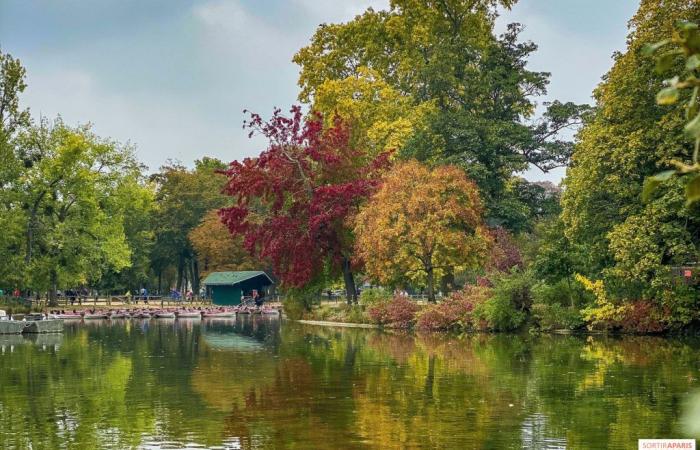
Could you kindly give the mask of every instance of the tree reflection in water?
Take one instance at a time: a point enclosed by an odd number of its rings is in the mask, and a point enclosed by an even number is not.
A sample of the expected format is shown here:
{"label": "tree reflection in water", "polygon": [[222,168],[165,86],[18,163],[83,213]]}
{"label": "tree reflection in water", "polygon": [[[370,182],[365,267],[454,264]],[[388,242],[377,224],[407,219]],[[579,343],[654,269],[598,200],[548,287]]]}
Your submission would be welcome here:
{"label": "tree reflection in water", "polygon": [[311,327],[267,317],[244,317],[227,321],[108,321],[69,325],[64,336],[0,336],[0,441],[5,447],[74,448],[199,445],[251,448],[276,447],[319,448],[532,448],[629,448],[641,437],[698,437],[700,354],[698,340],[645,337],[612,338],[564,336],[467,335],[457,336],[390,333],[368,330]]}

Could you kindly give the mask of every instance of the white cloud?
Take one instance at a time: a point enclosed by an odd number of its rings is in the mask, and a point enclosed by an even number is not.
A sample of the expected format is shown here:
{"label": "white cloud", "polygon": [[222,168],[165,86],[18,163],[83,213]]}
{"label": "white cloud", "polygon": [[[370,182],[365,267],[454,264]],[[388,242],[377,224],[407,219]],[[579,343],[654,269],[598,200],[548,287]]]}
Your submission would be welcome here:
{"label": "white cloud", "polygon": [[347,21],[364,12],[367,8],[372,7],[375,11],[389,8],[389,0],[348,0],[344,1],[320,0],[292,0],[293,3],[304,9],[306,13],[318,19],[319,23],[326,23]]}

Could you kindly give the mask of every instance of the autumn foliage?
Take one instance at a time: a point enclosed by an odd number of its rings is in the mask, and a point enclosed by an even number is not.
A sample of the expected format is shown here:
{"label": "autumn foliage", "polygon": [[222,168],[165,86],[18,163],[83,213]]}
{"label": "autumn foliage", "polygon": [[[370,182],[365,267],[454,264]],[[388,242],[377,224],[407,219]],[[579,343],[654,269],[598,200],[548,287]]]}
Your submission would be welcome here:
{"label": "autumn foliage", "polygon": [[434,281],[448,271],[475,267],[481,265],[488,248],[488,234],[482,221],[482,207],[477,188],[460,169],[450,166],[442,166],[432,169],[416,161],[409,161],[395,166],[384,178],[381,188],[359,214],[355,230],[357,235],[356,253],[365,263],[367,273],[382,283],[391,283],[399,281],[409,281],[427,284],[429,297],[434,300]]}
{"label": "autumn foliage", "polygon": [[416,315],[421,308],[409,298],[402,296],[396,296],[390,300],[381,302],[369,307],[367,311],[370,318],[374,323],[391,328],[401,328],[403,329],[412,327],[415,321]]}
{"label": "autumn foliage", "polygon": [[190,231],[188,236],[198,258],[200,272],[202,277],[214,271],[255,270],[260,268],[259,264],[244,250],[242,243],[243,239],[239,236],[232,236],[227,228],[221,221],[217,210],[213,210],[206,214],[200,225]]}
{"label": "autumn foliage", "polygon": [[426,331],[453,331],[483,328],[479,321],[474,318],[472,313],[477,306],[485,303],[492,293],[489,288],[478,286],[467,286],[462,290],[454,292],[448,297],[438,304],[432,305],[422,311],[418,316],[416,326],[418,329]]}
{"label": "autumn foliage", "polygon": [[300,107],[294,106],[288,118],[276,109],[268,122],[255,113],[245,125],[251,130],[250,135],[258,133],[268,139],[268,148],[257,157],[233,162],[225,172],[228,178],[224,193],[234,198],[233,206],[221,210],[221,218],[233,234],[244,236],[245,248],[260,259],[269,261],[284,285],[291,287],[303,287],[329,267],[335,274],[343,270],[347,285],[353,244],[351,222],[359,207],[376,188],[383,168],[387,165],[388,155],[384,153],[372,158],[350,145],[350,129],[337,117],[330,126],[324,127],[322,117],[316,114],[304,119]]}

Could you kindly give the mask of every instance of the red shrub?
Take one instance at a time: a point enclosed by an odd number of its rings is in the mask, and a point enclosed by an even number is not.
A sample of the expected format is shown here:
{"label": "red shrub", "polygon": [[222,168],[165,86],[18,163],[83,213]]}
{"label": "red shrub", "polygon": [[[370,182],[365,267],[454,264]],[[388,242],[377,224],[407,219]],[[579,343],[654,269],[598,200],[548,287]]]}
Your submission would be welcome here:
{"label": "red shrub", "polygon": [[409,298],[401,296],[395,296],[392,300],[374,305],[368,308],[368,314],[372,321],[378,324],[394,328],[409,328],[414,322],[416,314],[420,308],[418,305]]}
{"label": "red shrub", "polygon": [[647,333],[659,333],[665,331],[668,326],[668,315],[657,305],[649,301],[641,300],[630,304],[625,309],[623,316],[617,324],[623,332],[644,334]]}
{"label": "red shrub", "polygon": [[455,292],[442,302],[428,307],[418,316],[417,323],[417,327],[422,330],[429,331],[443,331],[473,328],[471,313],[476,305],[484,302],[489,297],[489,289],[477,286],[467,286],[464,290]]}
{"label": "red shrub", "polygon": [[491,251],[487,263],[487,267],[492,270],[503,272],[508,272],[514,267],[522,267],[523,263],[520,251],[515,241],[510,233],[502,227],[497,227],[489,230],[492,241]]}

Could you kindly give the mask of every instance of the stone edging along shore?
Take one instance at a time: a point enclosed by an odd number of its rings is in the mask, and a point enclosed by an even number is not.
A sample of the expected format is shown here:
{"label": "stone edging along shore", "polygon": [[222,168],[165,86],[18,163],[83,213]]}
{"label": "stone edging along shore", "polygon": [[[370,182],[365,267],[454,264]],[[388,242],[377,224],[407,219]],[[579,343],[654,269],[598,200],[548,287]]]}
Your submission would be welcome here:
{"label": "stone edging along shore", "polygon": [[297,320],[297,322],[304,324],[322,326],[348,327],[351,328],[361,328],[376,329],[381,328],[377,325],[358,323],[349,323],[341,322],[325,321],[303,320]]}

